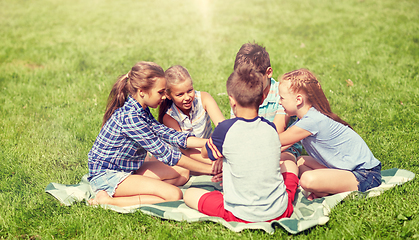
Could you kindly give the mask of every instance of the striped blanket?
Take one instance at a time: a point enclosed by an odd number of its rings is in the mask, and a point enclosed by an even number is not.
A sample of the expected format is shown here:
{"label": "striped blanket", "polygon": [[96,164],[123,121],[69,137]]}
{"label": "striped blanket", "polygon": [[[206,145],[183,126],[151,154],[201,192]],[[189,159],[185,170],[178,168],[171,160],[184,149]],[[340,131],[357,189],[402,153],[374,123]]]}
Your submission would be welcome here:
{"label": "striped blanket", "polygon": [[[366,198],[380,195],[384,191],[413,179],[415,174],[409,171],[395,168],[382,171],[382,183],[380,186],[363,193],[355,191],[353,192],[346,192],[316,199],[312,201],[306,199],[307,193],[303,190],[299,188],[297,191],[294,203],[294,212],[291,217],[282,219],[268,223],[267,222],[249,223],[227,222],[221,218],[208,216],[188,207],[182,200],[155,204],[147,204],[122,208],[109,205],[102,205],[102,207],[122,213],[130,213],[139,210],[146,214],[170,220],[194,222],[199,221],[211,221],[219,223],[231,230],[237,232],[247,229],[261,229],[272,234],[279,225],[290,233],[295,234],[317,225],[322,225],[328,222],[329,218],[329,214],[333,208],[345,198]],[[78,184],[70,185],[51,183],[46,187],[45,191],[53,196],[63,204],[69,206],[76,201],[80,201],[87,200],[95,196],[87,180],[86,174]],[[209,176],[192,176],[184,186],[180,187],[183,191],[190,187],[194,187],[203,188],[209,190],[222,190],[218,183],[212,183]]]}

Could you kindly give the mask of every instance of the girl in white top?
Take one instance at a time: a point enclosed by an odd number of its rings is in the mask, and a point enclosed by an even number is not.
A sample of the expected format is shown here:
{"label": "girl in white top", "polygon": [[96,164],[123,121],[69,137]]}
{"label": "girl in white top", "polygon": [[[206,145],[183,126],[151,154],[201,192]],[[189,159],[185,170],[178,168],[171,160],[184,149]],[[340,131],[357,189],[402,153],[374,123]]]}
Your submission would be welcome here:
{"label": "girl in white top", "polygon": [[357,190],[363,192],[381,184],[381,162],[375,158],[365,142],[348,124],[331,111],[329,103],[324,94],[320,84],[314,75],[306,69],[300,69],[282,75],[279,87],[280,103],[289,116],[297,115],[298,119],[291,127],[279,135],[283,150],[300,140],[309,156],[301,156],[297,162],[301,187],[312,193],[308,196],[309,200],[337,193]]}
{"label": "girl in white top", "polygon": [[[192,79],[186,68],[176,64],[165,71],[166,85],[166,99],[161,105],[159,109],[159,122],[178,131],[186,132],[190,132],[197,137],[208,139],[212,133],[211,119],[216,126],[225,119],[217,104],[210,94],[194,90]],[[196,149],[181,150],[186,155],[198,160],[211,164],[213,163],[208,159],[203,159],[201,155],[200,150]]]}

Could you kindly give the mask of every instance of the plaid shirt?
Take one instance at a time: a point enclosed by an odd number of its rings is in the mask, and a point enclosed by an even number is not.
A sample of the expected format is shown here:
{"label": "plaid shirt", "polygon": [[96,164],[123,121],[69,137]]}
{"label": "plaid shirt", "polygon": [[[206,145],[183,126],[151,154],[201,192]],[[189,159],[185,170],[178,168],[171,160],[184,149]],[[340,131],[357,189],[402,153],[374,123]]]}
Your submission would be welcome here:
{"label": "plaid shirt", "polygon": [[168,144],[182,148],[186,148],[186,141],[190,133],[184,133],[176,131],[157,122],[150,112],[148,108],[145,109],[133,98],[129,95],[123,107],[117,109],[102,128],[91,150],[88,155],[89,179],[99,173],[108,169],[127,172],[131,172],[135,171],[141,167],[148,151],[159,160],[170,166],[176,165],[180,158],[181,154],[178,148],[171,148]]}

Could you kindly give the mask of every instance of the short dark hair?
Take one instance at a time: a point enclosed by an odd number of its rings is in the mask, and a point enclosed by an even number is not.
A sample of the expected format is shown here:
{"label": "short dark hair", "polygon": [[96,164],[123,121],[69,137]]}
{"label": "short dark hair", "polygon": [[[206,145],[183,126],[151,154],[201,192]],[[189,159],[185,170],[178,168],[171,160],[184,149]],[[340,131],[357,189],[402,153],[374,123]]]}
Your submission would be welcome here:
{"label": "short dark hair", "polygon": [[259,45],[255,43],[244,43],[236,55],[235,63],[234,65],[234,69],[237,69],[237,67],[243,64],[249,64],[256,70],[264,75],[265,75],[268,68],[271,67],[270,58],[268,53],[265,48],[265,47]]}
{"label": "short dark hair", "polygon": [[251,65],[247,64],[243,64],[238,67],[229,77],[226,84],[228,95],[233,97],[241,107],[253,107],[257,110],[262,101],[263,97],[263,74],[253,69]]}

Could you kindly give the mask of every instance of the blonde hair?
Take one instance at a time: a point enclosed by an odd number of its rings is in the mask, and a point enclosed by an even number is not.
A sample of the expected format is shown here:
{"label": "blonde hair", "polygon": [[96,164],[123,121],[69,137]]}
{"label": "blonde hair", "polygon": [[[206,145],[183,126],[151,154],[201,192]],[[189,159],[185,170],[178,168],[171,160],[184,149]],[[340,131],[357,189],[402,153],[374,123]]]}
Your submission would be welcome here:
{"label": "blonde hair", "polygon": [[[166,94],[170,94],[171,92],[171,86],[179,84],[185,82],[186,80],[190,80],[193,85],[193,83],[192,79],[187,69],[184,67],[180,65],[174,65],[166,70],[165,72],[166,84]],[[173,101],[167,98],[160,104],[159,111],[158,121],[163,124],[163,117],[168,109],[169,109]]]}

